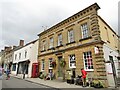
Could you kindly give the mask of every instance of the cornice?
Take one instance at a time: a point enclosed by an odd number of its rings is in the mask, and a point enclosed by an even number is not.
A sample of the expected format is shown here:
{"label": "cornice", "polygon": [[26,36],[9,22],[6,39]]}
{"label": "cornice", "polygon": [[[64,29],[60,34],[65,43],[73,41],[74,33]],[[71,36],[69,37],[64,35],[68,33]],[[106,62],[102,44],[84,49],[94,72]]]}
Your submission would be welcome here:
{"label": "cornice", "polygon": [[37,35],[40,36],[43,34],[47,33],[52,30],[54,29],[58,29],[57,28],[66,24],[73,21],[74,20],[76,20],[85,14],[93,10],[93,9],[97,11],[98,10],[100,9],[99,5],[96,3],[93,4],[88,7],[73,15],[64,20],[57,24],[44,31]]}

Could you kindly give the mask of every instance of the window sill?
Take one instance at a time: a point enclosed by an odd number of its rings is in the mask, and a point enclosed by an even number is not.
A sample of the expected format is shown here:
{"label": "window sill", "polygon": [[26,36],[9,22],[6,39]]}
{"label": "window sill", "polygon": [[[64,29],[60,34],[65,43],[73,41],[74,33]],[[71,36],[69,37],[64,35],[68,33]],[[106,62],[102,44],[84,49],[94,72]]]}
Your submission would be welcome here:
{"label": "window sill", "polygon": [[85,71],[94,71],[94,69],[85,69]]}
{"label": "window sill", "polygon": [[77,67],[75,66],[69,66],[70,69],[75,68]]}
{"label": "window sill", "polygon": [[86,39],[91,39],[92,37],[90,35],[89,37],[83,38],[78,41],[88,40]]}
{"label": "window sill", "polygon": [[43,50],[40,52],[45,52],[47,50]]}
{"label": "window sill", "polygon": [[55,50],[55,48],[53,47],[51,48],[47,49],[49,50]]}
{"label": "window sill", "polygon": [[49,67],[49,69],[54,69],[51,67]]}
{"label": "window sill", "polygon": [[75,43],[75,41],[72,42],[65,44],[68,45]]}
{"label": "window sill", "polygon": [[56,47],[57,48],[64,46],[63,45],[62,44]]}

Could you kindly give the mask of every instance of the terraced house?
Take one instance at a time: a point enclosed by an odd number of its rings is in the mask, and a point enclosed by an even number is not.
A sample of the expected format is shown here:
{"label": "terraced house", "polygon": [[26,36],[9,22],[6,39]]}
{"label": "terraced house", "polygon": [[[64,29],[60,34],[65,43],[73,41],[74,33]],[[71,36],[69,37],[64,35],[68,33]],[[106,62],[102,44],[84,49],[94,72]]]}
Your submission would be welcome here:
{"label": "terraced house", "polygon": [[[38,57],[40,68],[39,67],[40,72],[43,72],[48,73],[52,72],[58,80],[62,78],[65,79],[67,78],[68,71],[72,71],[73,78],[77,75],[81,75],[81,68],[84,68],[87,72],[88,73],[87,77],[90,79],[96,79],[101,81],[106,87],[109,86],[108,81],[108,75],[106,71],[106,61],[110,58],[105,58],[104,47],[106,44],[106,47],[111,47],[111,50],[117,52],[118,48],[118,36],[103,19],[98,15],[98,11],[100,8],[97,3],[95,3],[90,6],[77,13],[70,17],[66,19],[46,30],[42,32],[38,35],[39,37],[39,48]],[[118,54],[116,57],[120,56]],[[108,36],[111,35],[113,36]],[[108,57],[110,56],[105,56]]]}

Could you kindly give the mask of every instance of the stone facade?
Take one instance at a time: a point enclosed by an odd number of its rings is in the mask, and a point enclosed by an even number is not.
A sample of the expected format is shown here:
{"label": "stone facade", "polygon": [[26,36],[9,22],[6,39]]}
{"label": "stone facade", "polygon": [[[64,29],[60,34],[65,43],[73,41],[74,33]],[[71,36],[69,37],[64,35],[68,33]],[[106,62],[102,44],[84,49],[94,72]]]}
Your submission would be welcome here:
{"label": "stone facade", "polygon": [[[97,13],[97,12],[100,8],[96,3],[92,5],[77,13],[61,22],[43,32],[38,35],[39,37],[39,42],[38,59],[40,67],[39,70],[41,72],[50,73],[50,70],[52,70],[52,73],[55,74],[57,80],[60,77],[64,77],[66,80],[67,76],[67,70],[72,70],[72,71],[75,76],[77,75],[81,75],[81,68],[87,68],[89,67],[85,67],[85,57],[84,57],[86,52],[90,52],[92,60],[93,66],[94,67],[90,70],[91,69],[85,70],[88,72],[88,76],[89,80],[91,78],[99,80],[103,83],[106,88],[108,86],[106,73],[105,66],[105,62],[103,49],[103,45],[104,43],[101,38],[100,31],[99,17]],[[84,38],[84,34],[86,34],[86,33],[83,32],[81,27],[84,25],[85,23],[87,26],[88,32],[87,30],[87,37]],[[56,67],[54,68],[52,68],[48,65],[50,65],[50,60],[55,61],[56,63]],[[60,63],[60,59],[64,59],[66,62],[66,63],[65,67],[61,67],[59,61]],[[70,57],[75,60],[75,67],[71,67],[70,65],[71,65]],[[60,45],[58,45],[59,40],[58,40],[60,33],[62,36],[62,41],[61,39],[62,44]],[[70,41],[69,36],[70,34],[68,33],[72,33],[73,37],[72,38],[72,42],[68,42]],[[95,47],[97,47],[98,51],[98,53],[95,53]],[[73,33],[71,32],[69,31],[73,31]],[[51,45],[52,47],[52,48],[50,47]],[[43,64],[44,61],[44,65]],[[62,76],[61,74],[62,72]],[[65,78],[64,76],[65,74]]]}

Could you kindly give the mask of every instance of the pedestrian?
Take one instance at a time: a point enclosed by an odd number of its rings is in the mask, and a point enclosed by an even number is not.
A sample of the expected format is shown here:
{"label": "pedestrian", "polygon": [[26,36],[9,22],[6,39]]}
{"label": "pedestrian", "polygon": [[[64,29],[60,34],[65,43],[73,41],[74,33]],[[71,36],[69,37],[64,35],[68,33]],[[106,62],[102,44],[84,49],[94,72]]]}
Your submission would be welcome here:
{"label": "pedestrian", "polygon": [[23,79],[25,79],[26,70],[24,70],[23,73]]}
{"label": "pedestrian", "polygon": [[52,80],[52,70],[51,69],[49,74],[50,76],[50,80]]}
{"label": "pedestrian", "polygon": [[86,87],[86,77],[87,73],[83,68],[81,69],[82,77],[83,87]]}
{"label": "pedestrian", "polygon": [[6,71],[6,77],[7,75],[6,79],[7,81],[10,77],[10,74],[9,76],[10,72],[10,69],[8,67]]}

